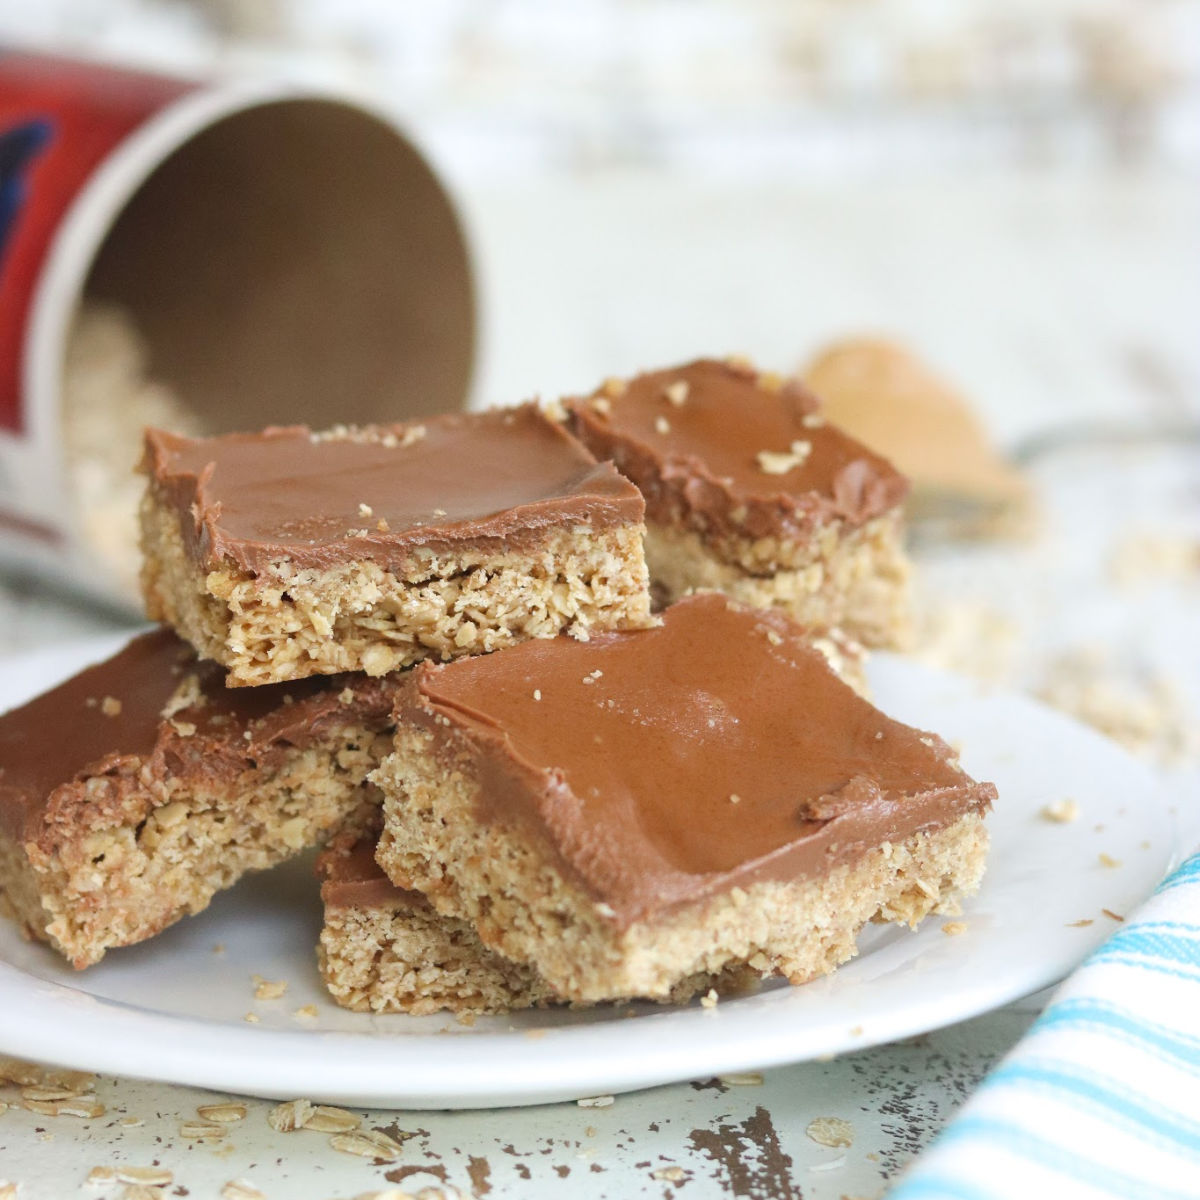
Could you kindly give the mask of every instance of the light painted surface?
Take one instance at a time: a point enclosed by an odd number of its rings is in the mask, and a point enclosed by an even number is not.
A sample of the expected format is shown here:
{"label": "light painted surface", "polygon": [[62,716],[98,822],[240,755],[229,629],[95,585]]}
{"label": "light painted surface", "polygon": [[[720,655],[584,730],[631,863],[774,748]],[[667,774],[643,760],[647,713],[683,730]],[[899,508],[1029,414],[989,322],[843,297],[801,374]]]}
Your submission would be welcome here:
{"label": "light painted surface", "polygon": [[[888,190],[697,192],[676,182],[630,181],[471,194],[467,198],[487,276],[484,297],[490,335],[479,396],[496,401],[588,386],[604,375],[701,351],[745,349],[777,368],[795,363],[823,336],[876,327],[906,337],[963,385],[1005,444],[1072,418],[1103,416],[1131,423],[1196,413],[1200,394],[1199,284],[1192,190],[1171,181],[1056,180],[1022,184],[955,183]],[[716,1090],[683,1085],[622,1097],[610,1108],[581,1110],[570,1104],[508,1113],[371,1114],[367,1124],[429,1131],[408,1145],[398,1167],[445,1167],[446,1181],[472,1195],[561,1196],[806,1197],[872,1196],[944,1122],[989,1065],[1027,1027],[1028,1011],[1008,1009],[910,1043],[767,1073],[763,1086]],[[1118,583],[1112,567],[1122,548],[1150,533],[1200,534],[1200,472],[1192,450],[1151,446],[1128,450],[1081,450],[1039,461],[1035,475],[1045,513],[1039,538],[1027,544],[926,549],[922,571],[930,604],[952,597],[990,606],[1010,622],[1011,636],[995,654],[997,677],[1014,686],[1036,687],[1051,654],[1098,644],[1126,683],[1156,671],[1179,682],[1197,712],[1196,582],[1164,573]],[[0,1176],[22,1181],[21,1197],[54,1200],[74,1194],[90,1166],[117,1161],[167,1164],[193,1197],[216,1196],[225,1180],[245,1175],[272,1197],[334,1199],[384,1185],[388,1170],[335,1153],[318,1134],[274,1134],[257,1104],[222,1147],[190,1146],[176,1132],[207,1094],[105,1077],[97,1090],[110,1114],[91,1122],[38,1116],[12,1107],[0,1116]],[[10,652],[115,627],[112,622],[23,584],[0,589],[0,650]],[[840,1152],[812,1143],[804,1129],[817,1116],[844,1117],[856,1129],[852,1147]],[[948,657],[966,660],[984,636],[970,623]],[[670,1164],[689,1172],[687,1184],[652,1177]],[[406,1176],[409,1191],[439,1182],[438,1172]],[[470,1158],[487,1159],[489,1176],[471,1185]],[[133,1129],[118,1124],[126,1115],[147,1121]]]}
{"label": "light painted surface", "polygon": [[[903,1166],[976,1083],[980,1073],[1019,1037],[1033,1016],[1010,1010],[885,1050],[869,1051],[841,1060],[767,1072],[760,1086],[727,1086],[712,1080],[618,1097],[609,1108],[584,1108],[569,1104],[504,1112],[410,1113],[363,1112],[365,1127],[417,1133],[394,1164],[380,1166],[330,1150],[327,1136],[304,1131],[279,1135],[266,1124],[270,1104],[254,1101],[221,1145],[190,1143],[179,1135],[180,1122],[195,1117],[195,1107],[224,1097],[205,1092],[102,1079],[96,1093],[110,1112],[93,1122],[41,1117],[12,1108],[0,1118],[0,1162],[4,1175],[24,1181],[19,1200],[60,1200],[77,1195],[114,1196],[120,1191],[80,1188],[91,1167],[109,1164],[166,1165],[194,1200],[215,1200],[224,1182],[244,1177],[274,1200],[344,1200],[397,1183],[411,1192],[448,1182],[466,1197],[578,1197],[582,1200],[735,1196],[755,1200],[818,1200],[877,1195],[885,1178]],[[854,1144],[843,1150],[818,1145],[804,1132],[815,1118],[833,1116],[851,1122]],[[653,1172],[674,1166],[684,1168],[687,1183],[655,1178]],[[121,1123],[130,1119],[146,1122],[131,1129]]]}

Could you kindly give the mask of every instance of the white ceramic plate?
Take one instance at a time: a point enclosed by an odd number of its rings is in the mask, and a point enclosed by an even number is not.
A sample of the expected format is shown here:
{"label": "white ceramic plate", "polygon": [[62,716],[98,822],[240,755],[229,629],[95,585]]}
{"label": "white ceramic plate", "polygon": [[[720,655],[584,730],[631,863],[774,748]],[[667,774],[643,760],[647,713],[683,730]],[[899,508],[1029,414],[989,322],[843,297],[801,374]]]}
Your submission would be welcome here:
{"label": "white ceramic plate", "polygon": [[[990,820],[993,846],[982,892],[965,907],[966,932],[948,937],[935,917],[915,932],[891,926],[866,929],[858,957],[831,976],[796,989],[780,983],[710,1009],[641,1005],[596,1010],[523,1013],[462,1026],[447,1018],[378,1017],[342,1011],[326,998],[313,960],[321,908],[308,860],[251,878],[216,899],[210,909],[142,945],[112,952],[100,965],[76,974],[45,946],[23,942],[13,923],[0,920],[0,1052],[76,1067],[255,1095],[402,1108],[450,1108],[522,1105],[619,1092],[684,1079],[793,1062],[898,1039],[970,1017],[1055,982],[1118,926],[1109,913],[1127,915],[1163,875],[1173,856],[1175,824],[1154,773],[1087,728],[1031,701],[880,655],[870,670],[878,704],[888,713],[959,743],[968,772],[996,782],[1001,797]],[[0,710],[11,707],[117,648],[112,638],[4,661],[0,675]],[[1082,816],[1071,824],[1053,824],[1038,815],[1044,804],[1067,797],[1078,800]],[[254,1001],[253,974],[289,982],[282,1000]],[[295,1010],[313,1003],[318,1019],[297,1018]],[[1102,866],[1101,852],[1121,862]]]}

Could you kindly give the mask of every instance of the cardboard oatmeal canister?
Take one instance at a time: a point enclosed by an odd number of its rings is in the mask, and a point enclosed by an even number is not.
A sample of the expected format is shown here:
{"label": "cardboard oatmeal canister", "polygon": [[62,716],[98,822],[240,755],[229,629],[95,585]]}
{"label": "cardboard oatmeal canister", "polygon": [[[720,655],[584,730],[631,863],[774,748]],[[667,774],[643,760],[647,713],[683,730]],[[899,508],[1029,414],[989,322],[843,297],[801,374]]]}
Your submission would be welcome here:
{"label": "cardboard oatmeal canister", "polygon": [[[0,49],[0,569],[32,569],[126,607],[135,602],[130,585],[85,522],[64,435],[64,360],[81,305],[109,305],[138,331],[150,377],[177,397],[206,433],[300,422],[316,426],[403,418],[464,407],[472,369],[475,320],[471,272],[464,234],[446,192],[421,154],[388,117],[356,97],[279,82],[200,83],[107,66]],[[137,448],[113,444],[114,461],[125,462]],[[105,442],[104,423],[87,425],[89,439]]]}

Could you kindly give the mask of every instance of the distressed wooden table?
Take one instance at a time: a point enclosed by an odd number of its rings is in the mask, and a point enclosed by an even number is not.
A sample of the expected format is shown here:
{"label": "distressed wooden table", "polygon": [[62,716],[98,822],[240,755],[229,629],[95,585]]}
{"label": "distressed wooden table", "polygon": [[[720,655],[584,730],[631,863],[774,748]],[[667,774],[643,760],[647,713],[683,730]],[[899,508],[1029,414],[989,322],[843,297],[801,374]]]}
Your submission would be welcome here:
{"label": "distressed wooden table", "polygon": [[[477,401],[504,401],[584,387],[608,374],[704,352],[742,351],[786,369],[824,337],[855,330],[884,330],[913,343],[965,386],[1001,442],[1012,446],[1047,428],[1106,421],[1127,429],[1200,416],[1200,350],[1193,325],[1200,299],[1191,187],[1172,179],[975,181],[831,190],[697,188],[677,181],[634,178],[466,195],[482,267],[486,338]],[[258,1100],[220,1143],[191,1142],[179,1132],[199,1104],[225,1098],[185,1088],[107,1077],[96,1083],[106,1113],[94,1119],[42,1116],[18,1107],[15,1089],[0,1090],[0,1178],[18,1183],[21,1200],[53,1200],[84,1193],[88,1170],[101,1165],[157,1165],[171,1172],[170,1196],[217,1197],[231,1180],[245,1179],[270,1198],[333,1200],[393,1188],[470,1196],[663,1197],[832,1200],[879,1196],[1031,1021],[1040,1004],[1036,999],[897,1045],[779,1069],[737,1086],[708,1079],[623,1096],[601,1110],[564,1105],[494,1112],[363,1113],[368,1127],[413,1133],[398,1164],[378,1166],[331,1151],[325,1137],[274,1132]],[[1166,726],[1200,710],[1200,663],[1193,623],[1200,583],[1163,550],[1200,536],[1200,464],[1194,447],[1152,443],[1077,446],[1037,459],[1032,468],[1044,512],[1037,538],[1013,545],[923,546],[924,656],[1014,687],[1051,690],[1061,656],[1088,656],[1119,717],[1115,729],[1136,742],[1142,711],[1145,750],[1176,758],[1181,787],[1197,788],[1192,749]],[[0,656],[115,628],[117,621],[25,581],[0,582]],[[806,1130],[821,1116],[849,1121],[854,1139],[846,1148],[821,1145]],[[1171,685],[1176,709],[1137,708],[1150,678]]]}

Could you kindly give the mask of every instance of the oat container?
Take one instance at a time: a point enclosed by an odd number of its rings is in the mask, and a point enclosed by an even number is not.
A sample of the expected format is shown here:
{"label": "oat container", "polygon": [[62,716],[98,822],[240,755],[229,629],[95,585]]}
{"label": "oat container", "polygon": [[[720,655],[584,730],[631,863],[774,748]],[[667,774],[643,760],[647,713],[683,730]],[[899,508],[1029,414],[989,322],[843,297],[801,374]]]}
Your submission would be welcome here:
{"label": "oat container", "polygon": [[132,473],[144,424],[208,433],[300,422],[317,426],[411,417],[465,406],[472,365],[475,312],[469,256],[461,225],[437,175],[392,117],[347,94],[261,80],[212,84],[21,52],[0,51],[0,569],[34,571],[129,609],[137,606],[134,517],[141,482]]}

